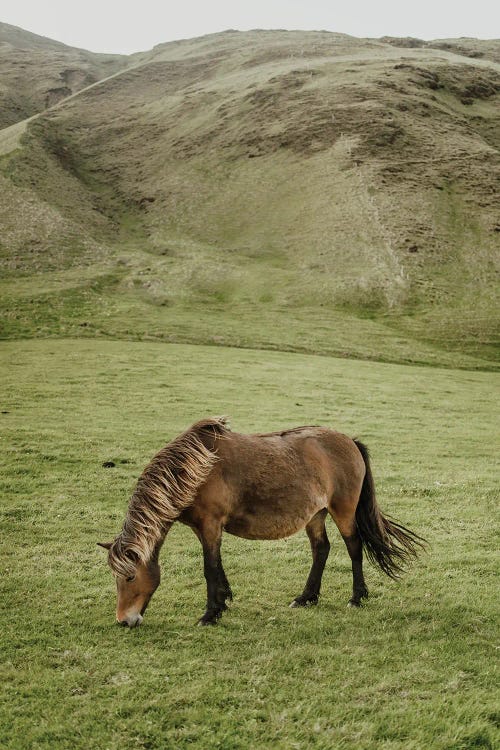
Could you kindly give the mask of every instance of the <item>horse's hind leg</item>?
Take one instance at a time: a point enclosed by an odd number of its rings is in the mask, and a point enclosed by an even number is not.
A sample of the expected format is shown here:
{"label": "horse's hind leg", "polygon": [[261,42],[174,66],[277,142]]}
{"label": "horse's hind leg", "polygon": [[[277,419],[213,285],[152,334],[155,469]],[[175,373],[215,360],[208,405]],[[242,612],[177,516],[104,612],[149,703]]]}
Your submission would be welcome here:
{"label": "horse's hind leg", "polygon": [[310,541],[313,560],[312,566],[303,592],[300,596],[296,597],[290,605],[290,607],[299,607],[317,604],[319,596],[323,572],[329,552],[330,546],[325,527],[325,519],[327,512],[326,508],[318,512],[305,527]]}
{"label": "horse's hind leg", "polygon": [[349,602],[349,606],[360,606],[362,599],[368,597],[368,590],[364,581],[362,555],[362,543],[361,538],[358,532],[355,517],[355,511],[357,503],[342,503],[334,502],[329,509],[330,513],[340,532],[344,541],[351,560],[353,577],[353,591],[352,596]]}

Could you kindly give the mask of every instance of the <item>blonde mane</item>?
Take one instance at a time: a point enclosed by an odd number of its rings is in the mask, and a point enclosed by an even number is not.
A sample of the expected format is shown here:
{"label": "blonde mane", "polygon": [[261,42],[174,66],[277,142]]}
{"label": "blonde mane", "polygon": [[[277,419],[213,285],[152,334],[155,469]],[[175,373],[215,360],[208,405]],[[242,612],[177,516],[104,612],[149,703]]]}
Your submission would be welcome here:
{"label": "blonde mane", "polygon": [[195,424],[160,450],[144,470],[131,497],[122,530],[113,543],[109,551],[109,564],[116,576],[130,577],[134,575],[137,562],[148,563],[158,543],[173,522],[178,518],[182,511],[194,502],[198,488],[205,482],[218,459],[217,454],[206,447],[200,436],[212,434],[214,438],[224,436],[229,430],[226,418],[218,417],[203,420]]}

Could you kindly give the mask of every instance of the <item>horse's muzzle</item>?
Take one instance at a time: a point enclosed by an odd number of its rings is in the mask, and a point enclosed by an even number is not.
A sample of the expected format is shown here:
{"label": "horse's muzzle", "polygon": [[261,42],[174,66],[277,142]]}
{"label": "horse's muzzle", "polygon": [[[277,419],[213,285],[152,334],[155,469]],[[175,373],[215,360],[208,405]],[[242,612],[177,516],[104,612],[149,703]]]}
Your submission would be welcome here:
{"label": "horse's muzzle", "polygon": [[125,626],[132,628],[139,626],[143,622],[143,617],[139,614],[132,614],[127,616],[121,620],[117,620],[120,625]]}

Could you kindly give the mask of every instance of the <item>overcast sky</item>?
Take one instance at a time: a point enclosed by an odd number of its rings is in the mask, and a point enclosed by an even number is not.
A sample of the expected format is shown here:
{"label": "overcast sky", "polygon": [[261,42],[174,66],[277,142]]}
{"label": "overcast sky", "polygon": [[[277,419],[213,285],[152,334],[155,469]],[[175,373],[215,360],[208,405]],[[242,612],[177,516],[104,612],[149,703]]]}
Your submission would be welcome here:
{"label": "overcast sky", "polygon": [[170,40],[198,36],[230,28],[244,30],[256,28],[323,29],[359,36],[378,37],[385,35],[418,37],[424,39],[469,36],[485,39],[500,37],[500,2],[493,0],[476,0],[469,2],[461,0],[318,0],[170,0],[85,0],[81,3],[65,0],[0,0],[0,20],[71,45],[99,52],[129,53],[149,49],[156,44]]}

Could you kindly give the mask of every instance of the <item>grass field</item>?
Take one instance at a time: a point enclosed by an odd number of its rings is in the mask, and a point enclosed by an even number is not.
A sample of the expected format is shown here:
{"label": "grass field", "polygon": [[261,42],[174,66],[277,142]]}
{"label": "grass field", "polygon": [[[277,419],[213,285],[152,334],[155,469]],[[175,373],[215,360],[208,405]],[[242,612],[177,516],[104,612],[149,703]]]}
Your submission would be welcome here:
{"label": "grass field", "polygon": [[[245,349],[88,339],[5,342],[1,345],[2,414],[1,684],[0,747],[13,748],[244,748],[348,748],[354,750],[461,750],[496,747],[499,715],[494,689],[498,611],[494,597],[496,512],[495,375]],[[361,610],[346,609],[351,580],[349,560],[337,532],[329,525],[332,548],[319,607],[292,611],[286,605],[301,591],[311,562],[305,533],[285,541],[262,543],[225,537],[222,556],[236,599],[216,629],[193,627],[206,599],[200,547],[190,530],[174,525],[162,552],[163,580],[140,629],[129,631],[114,625],[114,584],[97,541],[107,541],[119,530],[130,492],[146,461],[168,440],[200,416],[229,413],[236,431],[260,431],[307,423],[327,424],[362,439],[370,446],[381,508],[428,538],[431,550],[401,582],[393,583],[371,568],[366,571],[371,597]]]}

